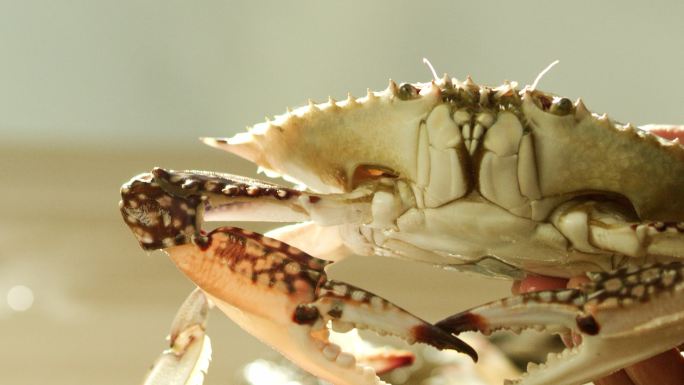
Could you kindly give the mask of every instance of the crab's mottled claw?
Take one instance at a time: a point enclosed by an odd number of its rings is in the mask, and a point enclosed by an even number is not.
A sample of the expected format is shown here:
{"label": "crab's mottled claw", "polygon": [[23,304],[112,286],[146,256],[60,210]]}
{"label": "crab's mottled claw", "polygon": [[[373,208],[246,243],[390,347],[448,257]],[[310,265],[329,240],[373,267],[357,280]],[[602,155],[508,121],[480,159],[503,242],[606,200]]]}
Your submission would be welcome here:
{"label": "crab's mottled claw", "polygon": [[447,333],[419,319],[385,300],[370,293],[343,283],[328,280],[323,269],[328,262],[310,256],[284,243],[240,229],[223,227],[206,234],[193,237],[190,243],[164,249],[183,272],[209,295],[220,309],[249,332],[278,350],[298,365],[315,375],[337,384],[381,384],[371,368],[356,365],[354,356],[341,351],[338,346],[328,341],[326,325],[331,320],[335,328],[346,327],[369,328],[379,332],[396,335],[412,342],[425,342],[440,348],[460,349],[475,358],[474,350]]}
{"label": "crab's mottled claw", "polygon": [[358,365],[355,357],[329,341],[327,325],[330,320],[335,329],[365,328],[403,338],[410,342],[423,342],[442,349],[457,349],[477,358],[474,350],[461,341],[387,301],[371,293],[344,283],[327,279],[324,268],[328,262],[311,256],[282,242],[237,228],[221,227],[205,235],[196,236],[191,243],[164,249],[183,272],[208,294],[214,303],[233,320],[256,337],[273,347],[298,365],[316,376],[336,384],[373,385],[381,383],[372,368]]}
{"label": "crab's mottled claw", "polygon": [[477,362],[477,353],[466,343],[451,336],[440,329],[415,317],[411,314],[376,295],[348,284],[332,280],[327,280],[319,287],[318,299],[313,303],[320,313],[324,313],[332,319],[334,327],[337,322],[344,330],[344,325],[353,325],[358,328],[366,328],[377,331],[381,334],[390,334],[404,339],[410,342],[420,342],[428,344],[440,349],[453,349],[469,355],[473,360]]}
{"label": "crab's mottled claw", "polygon": [[209,307],[208,301],[200,289],[196,289],[187,298],[177,313],[172,324],[169,338],[170,342],[170,348],[164,351],[153,365],[144,380],[142,385],[202,385],[211,357],[211,346],[209,337],[205,335],[206,320]]}
{"label": "crab's mottled claw", "polygon": [[[189,242],[194,235],[199,234],[203,221],[264,221],[297,222],[314,220],[318,224],[329,226],[344,223],[369,220],[370,212],[370,198],[361,191],[353,194],[319,195],[236,175],[190,171],[175,171],[156,168],[151,172],[138,175],[122,186],[120,209],[125,220],[144,249],[153,250]],[[325,235],[328,241],[340,246],[341,242],[334,232],[327,231]],[[311,228],[298,230],[316,236],[318,227],[308,226]],[[338,249],[335,255],[345,254]]]}
{"label": "crab's mottled claw", "polygon": [[529,364],[527,373],[515,384],[522,385],[540,385],[544,384],[565,385],[582,384],[659,353],[684,342],[684,264],[677,262],[672,263],[648,265],[637,268],[625,268],[608,273],[590,274],[591,282],[582,289],[532,292],[494,302],[450,317],[435,324],[452,333],[475,330],[488,334],[499,329],[518,330],[529,328],[544,329],[554,331],[570,331],[580,334],[582,343],[559,354],[551,353],[544,364]]}
{"label": "crab's mottled claw", "polygon": [[[371,367],[358,365],[356,358],[328,340],[328,322],[336,329],[367,328],[382,334],[395,335],[411,343],[422,342],[443,349],[453,349],[466,353],[476,361],[477,355],[472,348],[452,335],[418,318],[378,296],[342,282],[328,280],[324,268],[331,262],[310,255],[286,243],[245,230],[231,227],[221,227],[207,233],[200,230],[202,211],[224,199],[231,205],[236,203],[236,198],[210,195],[207,182],[221,182],[226,176],[208,175],[204,181],[200,173],[194,176],[204,188],[183,194],[181,187],[167,183],[181,183],[172,173],[157,169],[153,173],[137,177],[123,187],[121,212],[145,249],[163,249],[181,270],[227,315],[247,331],[279,351],[302,368],[319,377],[340,385],[376,385],[382,382]],[[300,202],[289,202],[284,198],[285,209],[296,212],[302,207]],[[254,187],[255,181],[247,181]],[[335,207],[333,202],[326,207]]]}

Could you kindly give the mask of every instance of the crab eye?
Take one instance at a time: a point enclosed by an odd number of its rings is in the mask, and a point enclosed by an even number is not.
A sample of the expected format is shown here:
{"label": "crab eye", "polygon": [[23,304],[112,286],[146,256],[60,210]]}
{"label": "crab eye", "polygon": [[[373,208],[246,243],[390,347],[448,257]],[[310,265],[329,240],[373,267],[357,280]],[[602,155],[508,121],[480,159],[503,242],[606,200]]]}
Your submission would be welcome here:
{"label": "crab eye", "polygon": [[562,116],[569,114],[573,108],[573,104],[568,98],[564,98],[554,97],[551,105],[549,111],[554,114]]}
{"label": "crab eye", "polygon": [[377,180],[383,178],[396,178],[399,176],[394,172],[386,168],[381,166],[371,165],[358,165],[354,171],[351,181],[351,187],[355,188],[365,182],[373,180]]}
{"label": "crab eye", "polygon": [[399,88],[397,97],[398,96],[400,100],[408,100],[416,98],[419,96],[419,90],[415,87],[412,85],[408,83],[402,83]]}

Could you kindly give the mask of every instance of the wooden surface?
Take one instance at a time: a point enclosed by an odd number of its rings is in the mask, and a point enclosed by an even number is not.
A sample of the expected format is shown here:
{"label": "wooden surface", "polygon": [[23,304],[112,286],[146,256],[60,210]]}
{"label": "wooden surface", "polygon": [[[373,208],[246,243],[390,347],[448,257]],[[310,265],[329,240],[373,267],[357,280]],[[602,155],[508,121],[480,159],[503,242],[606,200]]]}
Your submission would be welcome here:
{"label": "wooden surface", "polygon": [[[185,149],[159,148],[123,152],[95,148],[79,149],[55,149],[20,147],[0,147],[0,211],[0,337],[3,347],[0,351],[0,384],[91,384],[106,385],[137,384],[154,358],[165,346],[164,338],[176,309],[193,287],[161,253],[144,254],[124,225],[118,211],[118,190],[121,184],[136,174],[158,166],[181,169],[206,169],[251,175],[255,168],[228,155],[192,142]],[[332,277],[369,289],[432,321],[475,305],[507,295],[510,283],[436,269],[420,264],[377,258],[355,258],[333,267]],[[216,311],[209,320],[209,331],[214,347],[213,361],[206,385],[232,383],[240,367],[251,360],[273,353]],[[25,285],[33,290],[35,302],[27,312],[12,312],[5,301],[6,293],[14,285]],[[241,223],[251,229],[263,232],[269,225]]]}

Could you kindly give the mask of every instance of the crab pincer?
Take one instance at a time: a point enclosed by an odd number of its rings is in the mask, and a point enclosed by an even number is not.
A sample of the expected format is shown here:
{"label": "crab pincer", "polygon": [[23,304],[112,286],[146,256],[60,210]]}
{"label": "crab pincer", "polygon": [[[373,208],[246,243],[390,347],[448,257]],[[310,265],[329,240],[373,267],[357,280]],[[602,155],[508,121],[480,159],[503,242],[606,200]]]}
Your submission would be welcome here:
{"label": "crab pincer", "polygon": [[566,385],[582,384],[669,349],[684,342],[684,265],[680,261],[646,265],[639,267],[626,267],[610,272],[588,274],[590,281],[581,288],[531,292],[493,302],[455,315],[438,322],[437,326],[451,333],[459,333],[465,331],[477,331],[488,334],[498,330],[509,330],[517,332],[529,328],[567,334],[572,333],[581,336],[581,343],[560,353],[550,353],[544,363],[538,364],[530,363],[522,378],[510,384],[525,385],[547,384]]}
{"label": "crab pincer", "polygon": [[169,338],[169,349],[164,350],[154,363],[143,381],[143,385],[201,385],[206,374],[211,356],[211,345],[209,337],[205,333],[207,316],[210,306],[206,297],[200,289],[195,289],[187,298],[181,306],[172,323]]}
{"label": "crab pincer", "polygon": [[[440,349],[455,349],[477,359],[477,353],[463,341],[376,295],[343,282],[328,279],[324,269],[330,262],[310,255],[284,242],[243,229],[232,227],[219,227],[207,233],[200,230],[202,215],[206,208],[214,209],[220,201],[227,207],[242,198],[236,194],[232,198],[206,191],[207,182],[226,184],[226,176],[204,175],[201,188],[193,190],[167,186],[172,174],[157,169],[153,174],[145,174],[137,177],[123,187],[121,209],[126,220],[143,247],[149,250],[160,249],[167,253],[180,270],[198,286],[216,306],[243,328],[313,375],[339,385],[383,384],[372,368],[357,364],[356,358],[328,340],[328,323],[336,330],[347,330],[352,327],[400,337],[410,343],[422,342]],[[294,212],[295,202],[288,202],[285,195],[295,195],[294,190],[279,194],[275,189],[272,202]],[[272,187],[259,186],[257,182],[243,179],[247,189],[251,186],[263,192]]]}

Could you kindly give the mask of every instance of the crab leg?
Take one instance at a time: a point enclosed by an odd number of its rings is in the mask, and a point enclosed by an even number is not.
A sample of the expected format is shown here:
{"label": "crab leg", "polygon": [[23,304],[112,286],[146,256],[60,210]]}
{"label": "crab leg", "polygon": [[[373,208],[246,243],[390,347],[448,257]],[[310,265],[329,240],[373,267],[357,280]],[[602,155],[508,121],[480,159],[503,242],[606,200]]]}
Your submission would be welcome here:
{"label": "crab leg", "polygon": [[572,244],[575,249],[590,253],[598,253],[602,250],[609,250],[625,257],[638,258],[647,258],[651,261],[667,261],[675,257],[684,257],[684,223],[651,221],[642,221],[613,202],[602,202],[578,199],[569,201],[560,205],[551,216],[551,220],[554,225]]}
{"label": "crab leg", "polygon": [[[123,188],[121,210],[132,230],[146,249],[163,249],[182,272],[201,288],[217,307],[247,331],[279,351],[302,368],[319,377],[340,385],[373,385],[382,383],[371,368],[356,365],[354,356],[341,351],[338,346],[329,342],[327,325],[330,320],[336,328],[367,328],[381,333],[399,336],[410,342],[423,342],[441,349],[456,349],[476,359],[476,352],[462,341],[381,298],[368,292],[344,283],[328,280],[324,268],[330,262],[312,256],[286,243],[245,230],[231,227],[222,227],[207,233],[199,231],[201,211],[208,203],[213,204],[221,200],[206,193],[184,195],[167,185],[157,169],[154,175],[144,175],[136,178]],[[296,211],[298,206],[294,204],[289,210]]]}
{"label": "crab leg", "polygon": [[564,290],[532,292],[490,303],[450,317],[435,324],[452,333],[475,330],[488,334],[499,329],[519,330],[525,328],[541,328],[552,331],[570,330],[581,335],[582,343],[559,354],[551,353],[544,364],[528,364],[528,370],[516,385],[541,385],[545,384],[564,385],[582,384],[669,349],[684,342],[684,264],[677,262],[672,263],[648,265],[637,268],[625,268],[608,273],[598,273],[588,274],[591,282],[581,290],[568,289]]}
{"label": "crab leg", "polygon": [[209,306],[207,299],[200,289],[195,289],[182,304],[173,320],[169,337],[170,348],[163,352],[153,365],[144,380],[143,385],[201,385],[206,374],[211,356],[211,346],[209,337],[205,335],[206,322]]}

